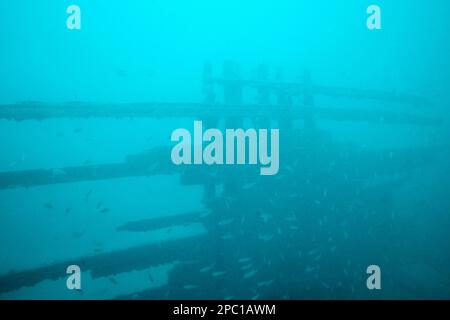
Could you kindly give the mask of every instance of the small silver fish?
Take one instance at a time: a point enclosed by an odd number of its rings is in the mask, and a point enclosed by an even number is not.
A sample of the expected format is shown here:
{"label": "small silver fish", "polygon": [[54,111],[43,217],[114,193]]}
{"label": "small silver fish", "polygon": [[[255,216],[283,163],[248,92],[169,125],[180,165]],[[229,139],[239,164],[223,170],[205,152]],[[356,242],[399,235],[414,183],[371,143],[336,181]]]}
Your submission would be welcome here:
{"label": "small silver fish", "polygon": [[242,265],[241,269],[244,270],[250,269],[253,265],[254,264],[248,264],[243,266]]}
{"label": "small silver fish", "polygon": [[200,218],[204,218],[210,215],[211,213],[211,211],[208,211],[204,213],[199,216]]}
{"label": "small silver fish", "polygon": [[254,270],[247,272],[248,273],[244,274],[243,279],[247,279],[253,277],[257,272],[257,270],[253,269]]}
{"label": "small silver fish", "polygon": [[243,186],[242,188],[243,190],[247,190],[251,188],[256,185],[256,182],[251,182],[253,183],[248,183]]}
{"label": "small silver fish", "polygon": [[213,273],[212,274],[213,277],[218,277],[223,275],[227,273],[224,271],[217,271]]}
{"label": "small silver fish", "polygon": [[198,288],[198,286],[196,285],[185,285],[183,288],[186,290],[192,290]]}
{"label": "small silver fish", "polygon": [[257,283],[258,288],[259,287],[266,286],[270,286],[274,281],[274,279],[270,279],[272,280],[262,281]]}
{"label": "small silver fish", "polygon": [[221,239],[224,240],[229,240],[235,238],[235,236],[230,234],[229,234],[222,236]]}
{"label": "small silver fish", "polygon": [[212,265],[205,267],[201,269],[200,270],[201,273],[207,272],[213,269],[214,265],[213,263]]}
{"label": "small silver fish", "polygon": [[246,257],[244,258],[240,258],[238,261],[238,263],[245,263],[251,261],[251,258]]}
{"label": "small silver fish", "polygon": [[227,225],[232,223],[235,220],[233,219],[224,219],[226,220],[222,220],[218,222],[218,225],[221,226]]}
{"label": "small silver fish", "polygon": [[263,219],[264,223],[268,223],[266,222],[270,221],[268,220],[272,218],[272,215],[265,213],[263,214],[262,214],[259,216]]}
{"label": "small silver fish", "polygon": [[265,241],[265,242],[269,241],[273,239],[273,235],[269,234],[265,234],[263,235],[259,235],[258,239],[259,238],[261,240]]}
{"label": "small silver fish", "polygon": [[305,269],[305,273],[309,273],[315,270],[315,268],[313,267],[308,267]]}

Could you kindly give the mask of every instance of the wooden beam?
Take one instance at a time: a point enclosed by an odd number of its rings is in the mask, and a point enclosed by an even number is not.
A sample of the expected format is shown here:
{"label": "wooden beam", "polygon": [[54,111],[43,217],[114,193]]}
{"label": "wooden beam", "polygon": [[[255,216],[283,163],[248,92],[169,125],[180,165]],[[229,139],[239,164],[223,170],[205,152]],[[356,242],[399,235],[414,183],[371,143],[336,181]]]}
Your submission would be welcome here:
{"label": "wooden beam", "polygon": [[[390,91],[374,90],[351,88],[317,85],[311,86],[311,93],[317,95],[321,95],[333,97],[340,97],[356,99],[360,100],[361,99],[373,100],[420,106],[430,106],[433,104],[425,97],[413,94],[401,93],[394,90]],[[219,85],[242,85],[240,86],[256,89],[264,88],[277,91],[278,90],[283,89],[294,95],[303,95],[305,88],[309,89],[307,83],[297,82],[262,81],[256,80],[233,80],[222,78],[214,78],[209,81]]]}
{"label": "wooden beam", "polygon": [[42,120],[54,118],[139,118],[144,117],[160,119],[165,118],[194,118],[198,119],[217,118],[239,118],[259,119],[263,118],[272,119],[287,117],[294,119],[304,119],[310,117],[312,111],[317,118],[338,121],[419,125],[426,126],[443,124],[443,119],[429,115],[414,113],[405,113],[393,111],[385,111],[357,108],[330,108],[322,107],[306,108],[302,106],[280,105],[234,105],[187,103],[147,103],[125,104],[97,104],[83,103],[61,104],[28,103],[24,104],[0,105],[0,119],[4,119],[20,121],[27,120]]}

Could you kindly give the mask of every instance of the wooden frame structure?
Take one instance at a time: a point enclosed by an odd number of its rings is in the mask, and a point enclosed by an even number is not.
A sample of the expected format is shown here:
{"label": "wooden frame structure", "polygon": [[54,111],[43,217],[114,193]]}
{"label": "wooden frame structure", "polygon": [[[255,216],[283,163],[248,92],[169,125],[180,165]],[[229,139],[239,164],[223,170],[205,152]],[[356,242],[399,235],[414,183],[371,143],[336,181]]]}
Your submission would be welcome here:
{"label": "wooden frame structure", "polygon": [[[91,271],[92,277],[111,276],[118,273],[174,261],[182,261],[172,272],[168,286],[122,297],[161,298],[186,298],[185,273],[192,273],[191,282],[203,286],[203,295],[190,293],[190,297],[224,298],[228,287],[238,286],[242,280],[234,275],[242,272],[239,257],[232,249],[239,245],[243,235],[226,236],[233,230],[240,228],[253,235],[252,225],[259,219],[256,213],[278,205],[287,209],[292,202],[303,203],[305,198],[300,198],[295,191],[300,185],[307,199],[319,204],[323,201],[310,198],[315,186],[327,185],[328,178],[333,177],[335,191],[348,192],[359,198],[368,189],[378,186],[361,184],[362,180],[373,181],[378,176],[392,177],[382,187],[389,190],[403,181],[409,171],[426,164],[436,154],[447,149],[438,147],[375,151],[367,151],[336,145],[325,132],[316,129],[316,122],[322,119],[375,123],[435,126],[442,125],[441,119],[421,114],[350,108],[327,108],[315,106],[314,96],[321,95],[428,107],[432,104],[423,97],[399,93],[313,85],[309,73],[305,72],[302,82],[284,82],[279,72],[273,80],[269,80],[267,67],[259,66],[257,80],[242,80],[238,64],[225,61],[222,78],[213,77],[211,65],[205,64],[203,76],[204,101],[200,103],[150,103],[107,105],[83,103],[50,104],[33,102],[0,106],[0,118],[18,121],[57,118],[90,118],[101,117],[124,118],[148,117],[155,118],[173,117],[202,119],[210,125],[223,118],[228,126],[238,126],[244,117],[263,122],[274,118],[279,120],[280,129],[288,133],[282,141],[283,153],[302,154],[302,161],[295,157],[283,159],[283,170],[288,170],[291,177],[272,178],[263,181],[246,166],[238,169],[206,167],[187,168],[174,166],[170,161],[170,148],[162,147],[126,157],[123,163],[77,166],[53,169],[0,172],[0,189],[37,186],[160,174],[180,174],[185,185],[199,184],[205,187],[205,205],[210,213],[188,213],[175,217],[130,222],[117,228],[117,232],[144,232],[176,225],[186,225],[196,222],[204,224],[208,232],[201,236],[160,244],[139,246],[113,252],[96,254],[82,258],[82,269]],[[255,279],[250,287],[235,298],[247,298],[255,296],[254,288],[259,287],[282,263],[298,264],[288,249],[279,249],[281,258],[272,257],[257,244],[261,241],[260,229],[252,241],[243,244],[239,255],[250,256],[255,265],[269,262],[267,271],[258,270],[257,277],[244,272],[244,281]],[[32,286],[43,280],[64,277],[64,266],[78,262],[80,258],[29,270],[19,271],[0,276],[0,294],[26,286]],[[276,250],[284,243],[289,245],[296,233],[292,226],[300,217],[288,217],[294,220],[286,221],[287,217],[279,217],[272,227],[287,230],[280,234],[280,241],[268,245],[269,250]],[[243,89],[257,90],[257,101],[251,104],[243,102]],[[277,292],[294,280],[289,276],[280,276]],[[273,188],[288,188],[292,194],[280,195],[269,191],[268,184]],[[244,221],[235,215],[241,210],[247,210],[256,214]],[[335,199],[329,202],[329,208],[341,206],[347,208],[350,204]],[[305,125],[302,130],[293,129],[293,119],[302,119]],[[208,274],[199,270],[212,263],[217,273]],[[223,102],[217,101],[216,87],[223,87]],[[225,185],[224,194],[216,195],[216,187],[219,183]],[[229,226],[219,223],[224,219],[232,220]],[[246,202],[254,204],[256,209],[251,209]],[[191,263],[192,257],[197,257],[197,261]],[[270,103],[275,96],[276,104]],[[332,160],[334,168],[328,167]]]}

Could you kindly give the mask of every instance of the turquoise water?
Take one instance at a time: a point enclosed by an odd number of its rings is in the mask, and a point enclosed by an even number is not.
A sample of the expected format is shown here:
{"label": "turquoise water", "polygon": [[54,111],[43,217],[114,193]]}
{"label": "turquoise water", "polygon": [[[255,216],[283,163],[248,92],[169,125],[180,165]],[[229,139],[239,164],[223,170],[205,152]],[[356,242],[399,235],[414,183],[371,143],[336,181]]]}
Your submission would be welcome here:
{"label": "turquoise water", "polygon": [[[450,299],[450,201],[449,132],[450,46],[448,39],[450,4],[445,0],[374,1],[381,9],[381,30],[369,30],[366,25],[368,1],[347,0],[213,1],[48,1],[17,0],[0,2],[0,299],[197,299]],[[194,119],[211,128],[280,128],[280,169],[275,176],[262,176],[252,166],[176,166],[170,162],[171,133],[181,127],[192,131]],[[246,87],[241,98],[223,91],[222,83],[204,83],[205,64],[211,66],[213,79],[221,78],[228,60],[238,65],[240,79],[261,81],[272,86],[268,99],[261,98],[265,91]],[[287,116],[273,111],[282,108],[275,83],[289,85],[292,102]],[[68,30],[66,7],[75,3],[81,10],[81,30]],[[66,268],[73,264],[81,267],[81,290],[68,290]],[[366,285],[369,265],[380,266],[381,290],[369,290]],[[317,110],[311,126],[294,112],[307,108]],[[162,115],[155,118],[144,111],[159,102]],[[308,73],[313,87],[306,86]],[[260,75],[267,68],[267,79]]]}

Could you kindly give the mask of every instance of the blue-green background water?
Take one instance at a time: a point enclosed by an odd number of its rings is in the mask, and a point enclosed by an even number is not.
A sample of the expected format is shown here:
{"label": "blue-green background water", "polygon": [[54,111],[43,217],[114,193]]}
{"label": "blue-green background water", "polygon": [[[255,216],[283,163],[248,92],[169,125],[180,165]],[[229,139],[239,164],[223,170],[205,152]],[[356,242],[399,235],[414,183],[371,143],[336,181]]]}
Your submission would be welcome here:
{"label": "blue-green background water", "polygon": [[[298,0],[262,1],[135,1],[75,0],[81,9],[82,30],[68,30],[66,9],[73,1],[1,1],[0,6],[0,105],[5,106],[23,105],[24,100],[67,107],[67,102],[107,103],[176,102],[203,102],[202,77],[204,61],[210,61],[215,75],[221,75],[223,61],[232,60],[240,64],[243,78],[254,78],[259,63],[269,65],[272,77],[278,67],[283,67],[285,81],[302,81],[303,71],[309,69],[314,84],[416,94],[427,98],[432,104],[423,106],[359,99],[316,97],[315,106],[408,112],[442,119],[442,124],[430,126],[344,121],[317,120],[315,136],[303,131],[303,121],[294,122],[300,140],[280,149],[280,173],[274,177],[256,177],[250,182],[238,176],[232,181],[243,189],[238,196],[228,196],[218,178],[218,203],[215,212],[204,201],[204,185],[185,185],[180,174],[130,177],[6,189],[0,190],[0,299],[57,298],[68,299],[157,298],[274,298],[279,299],[450,298],[450,212],[449,129],[450,43],[448,39],[450,3],[444,0],[374,1],[382,9],[382,30],[368,30],[366,9],[373,1],[302,1]],[[163,119],[102,117],[29,120],[0,119],[0,172],[120,163],[130,156],[158,146],[171,146],[170,135],[175,128],[192,128],[192,119],[170,117],[170,111]],[[118,231],[126,222],[184,214],[192,211],[215,216],[215,222],[199,220],[149,231]],[[129,249],[156,243],[173,244],[168,257],[140,264],[129,258]],[[396,167],[387,162],[375,162],[381,150],[421,150],[433,146]],[[83,291],[71,291],[66,288],[65,264],[79,264],[83,273]],[[371,292],[366,286],[366,267],[372,264],[381,265],[383,289]],[[205,241],[215,239],[209,247],[197,249],[186,259],[184,246],[177,247],[181,237],[190,249]],[[113,259],[104,265],[94,257],[110,254]],[[244,93],[246,104],[255,104],[254,92]],[[57,265],[54,270],[50,275],[38,268]],[[375,152],[377,157],[360,158],[361,152]],[[120,268],[110,268],[118,258],[124,262]],[[29,282],[34,269],[40,280]],[[170,159],[170,153],[161,153],[160,157]],[[278,126],[275,115],[271,126]]]}

